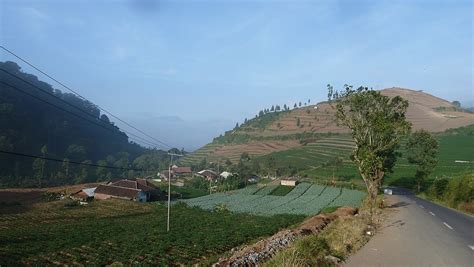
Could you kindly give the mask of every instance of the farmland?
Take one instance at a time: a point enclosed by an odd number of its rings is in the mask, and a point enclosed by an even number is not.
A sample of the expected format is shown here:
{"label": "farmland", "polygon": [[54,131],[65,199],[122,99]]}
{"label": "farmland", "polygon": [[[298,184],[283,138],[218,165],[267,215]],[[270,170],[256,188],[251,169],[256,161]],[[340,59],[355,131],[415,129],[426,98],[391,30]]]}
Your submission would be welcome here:
{"label": "farmland", "polygon": [[357,207],[366,194],[359,191],[319,185],[307,183],[300,183],[285,195],[272,195],[273,190],[279,190],[277,185],[269,185],[262,188],[252,187],[225,193],[219,193],[182,201],[191,206],[195,206],[210,210],[214,209],[217,205],[224,205],[228,210],[238,213],[246,213],[269,216],[279,214],[313,215],[319,213],[323,208],[335,206],[352,206]]}
{"label": "farmland", "polygon": [[3,212],[0,205],[0,259],[0,266],[34,265],[73,265],[102,266],[118,262],[128,265],[166,265],[191,264],[215,257],[235,246],[252,241],[256,238],[270,235],[281,229],[299,222],[305,217],[292,215],[277,215],[270,218],[245,214],[239,214],[211,212],[176,204],[172,209],[171,231],[166,233],[166,209],[164,205],[116,200],[93,201],[89,206],[66,207],[65,201],[43,202],[37,203],[32,207],[18,208],[15,213],[10,206],[7,213]]}
{"label": "farmland", "polygon": [[[354,164],[350,161],[349,156],[353,147],[353,143],[348,135],[341,134],[319,139],[304,146],[285,151],[277,152],[264,156],[255,159],[263,163],[271,156],[275,159],[277,166],[292,166],[296,168],[301,175],[310,177],[316,180],[326,179],[334,174],[337,177],[343,180],[350,180],[359,181],[358,171]],[[434,177],[451,176],[458,173],[472,172],[474,167],[474,136],[465,129],[472,129],[473,126],[458,129],[451,133],[444,133],[435,135],[439,143],[439,150],[438,163],[431,176]],[[387,174],[386,181],[389,184],[396,184],[403,180],[413,176],[415,172],[415,167],[407,162],[404,146],[406,143],[402,142],[400,150],[401,156],[397,162],[393,173]],[[341,157],[343,161],[340,166],[333,166],[330,162],[336,157]],[[456,160],[466,161],[466,163],[455,163]]]}

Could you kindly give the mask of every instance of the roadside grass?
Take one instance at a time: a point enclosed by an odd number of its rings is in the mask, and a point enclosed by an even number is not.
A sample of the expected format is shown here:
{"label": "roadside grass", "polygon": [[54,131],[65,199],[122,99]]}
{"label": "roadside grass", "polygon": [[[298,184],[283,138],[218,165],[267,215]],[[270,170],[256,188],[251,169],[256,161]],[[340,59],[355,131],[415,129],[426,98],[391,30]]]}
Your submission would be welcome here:
{"label": "roadside grass", "polygon": [[303,220],[304,216],[281,215],[266,217],[243,214],[234,214],[227,212],[211,212],[196,208],[189,208],[182,204],[174,205],[171,211],[171,231],[166,233],[166,206],[154,203],[140,203],[118,200],[107,200],[103,201],[95,201],[86,206],[65,207],[66,200],[38,204],[26,212],[0,214],[0,265],[7,266],[30,265],[28,266],[68,265],[103,266],[117,262],[126,265],[190,265],[210,257],[215,257],[234,247],[261,237],[267,236]]}
{"label": "roadside grass", "polygon": [[[373,232],[374,230],[370,223],[369,209],[367,200],[364,200],[363,204],[356,216],[349,216],[339,217],[318,234],[309,235],[295,241],[287,248],[276,253],[275,256],[263,264],[264,267],[283,266],[340,266],[342,262],[365,245],[369,241],[372,234],[368,236],[367,231]],[[379,196],[377,200],[377,207],[375,211],[374,220],[378,227],[382,221],[383,215],[382,211],[383,207],[383,196]],[[328,213],[333,211],[338,208],[335,207],[324,210]]]}
{"label": "roadside grass", "polygon": [[424,191],[418,194],[419,197],[426,199],[447,207],[463,212],[467,214],[474,215],[474,172],[470,171],[450,178],[441,178],[428,181],[424,187]]}

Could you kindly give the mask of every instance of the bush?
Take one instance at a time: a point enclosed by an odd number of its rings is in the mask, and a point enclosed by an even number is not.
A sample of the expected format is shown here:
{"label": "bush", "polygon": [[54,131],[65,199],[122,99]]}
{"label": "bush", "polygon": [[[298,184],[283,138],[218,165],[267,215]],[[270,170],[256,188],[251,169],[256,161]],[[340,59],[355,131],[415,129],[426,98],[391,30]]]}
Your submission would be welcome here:
{"label": "bush", "polygon": [[61,194],[56,192],[44,192],[42,195],[42,199],[47,202],[56,201],[61,199]]}
{"label": "bush", "polygon": [[266,262],[264,266],[334,266],[334,263],[326,258],[326,256],[331,254],[330,248],[327,241],[325,239],[318,236],[310,236],[297,240],[291,249],[285,250],[279,253],[274,257],[267,262]]}
{"label": "bush", "polygon": [[227,213],[229,212],[229,210],[226,204],[222,203],[218,203],[220,204],[216,204],[214,208],[214,212]]}
{"label": "bush", "polygon": [[70,208],[73,207],[77,207],[79,206],[79,202],[74,200],[66,200],[64,204],[64,207]]}

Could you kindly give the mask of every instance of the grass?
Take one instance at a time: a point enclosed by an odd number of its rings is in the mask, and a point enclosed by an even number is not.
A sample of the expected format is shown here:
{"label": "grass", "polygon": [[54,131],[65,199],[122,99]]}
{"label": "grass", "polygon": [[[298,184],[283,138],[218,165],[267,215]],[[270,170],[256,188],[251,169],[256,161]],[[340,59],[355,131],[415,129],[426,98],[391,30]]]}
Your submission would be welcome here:
{"label": "grass", "polygon": [[[359,211],[359,216],[348,216],[340,217],[331,223],[319,233],[303,237],[295,241],[287,248],[279,251],[268,261],[263,264],[264,267],[283,266],[340,266],[340,262],[346,260],[349,256],[357,251],[365,245],[371,237],[365,233],[370,229],[369,223],[369,218],[367,202],[364,202]],[[384,215],[381,209],[377,208],[374,217],[376,225],[380,225],[380,221]],[[377,201],[377,206],[380,207],[383,197],[380,196]],[[326,210],[326,212],[334,211],[335,208],[331,207]]]}
{"label": "grass", "polygon": [[171,212],[171,231],[166,233],[166,206],[117,200],[107,200],[105,201],[96,201],[87,206],[65,207],[63,201],[58,201],[38,204],[33,208],[23,212],[0,215],[0,266],[34,265],[81,265],[91,266],[106,265],[118,262],[127,265],[165,265],[192,264],[220,254],[236,246],[263,236],[267,236],[303,220],[302,216],[279,215],[269,218],[245,214],[219,213],[205,211],[197,208],[189,208],[183,205],[174,205]]}
{"label": "grass", "polygon": [[294,187],[290,186],[279,185],[276,189],[271,192],[271,195],[280,196],[284,196],[286,195],[293,190]]}

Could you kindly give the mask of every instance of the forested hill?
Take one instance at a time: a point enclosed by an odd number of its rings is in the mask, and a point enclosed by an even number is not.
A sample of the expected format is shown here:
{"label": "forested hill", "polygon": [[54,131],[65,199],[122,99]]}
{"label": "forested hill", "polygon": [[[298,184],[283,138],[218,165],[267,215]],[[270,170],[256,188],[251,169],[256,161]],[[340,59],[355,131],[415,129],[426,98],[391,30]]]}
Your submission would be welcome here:
{"label": "forested hill", "polygon": [[[64,162],[55,162],[0,153],[0,187],[13,186],[40,186],[99,181],[134,175],[129,170],[102,168],[73,164],[69,162],[79,162],[124,168],[158,168],[157,164],[165,158],[166,152],[155,150],[149,150],[133,142],[129,142],[129,137],[116,126],[92,103],[82,99],[73,94],[65,93],[53,88],[50,84],[39,80],[36,76],[22,72],[21,68],[14,62],[0,62],[0,151],[5,151],[60,159]],[[150,161],[150,157],[156,158],[155,162]]]}

